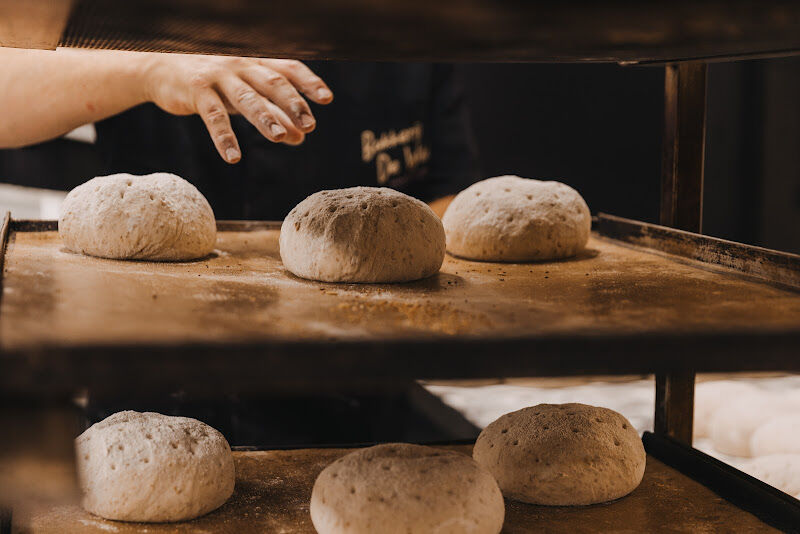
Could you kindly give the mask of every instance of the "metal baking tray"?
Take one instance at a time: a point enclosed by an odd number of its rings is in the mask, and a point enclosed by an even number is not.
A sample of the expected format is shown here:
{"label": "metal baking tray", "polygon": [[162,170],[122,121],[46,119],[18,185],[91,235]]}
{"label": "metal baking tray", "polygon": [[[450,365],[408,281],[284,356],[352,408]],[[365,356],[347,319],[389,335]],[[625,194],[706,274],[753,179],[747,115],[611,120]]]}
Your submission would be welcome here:
{"label": "metal baking tray", "polygon": [[[800,502],[727,466],[722,467],[717,478],[721,483],[740,488],[748,485],[738,499],[748,511],[725,499],[693,478],[699,471],[679,470],[669,465],[679,461],[703,460],[704,455],[687,447],[668,443],[668,439],[646,434],[645,443],[648,453],[646,469],[642,484],[628,496],[610,503],[581,507],[549,507],[506,501],[506,515],[503,533],[509,534],[541,532],[564,533],[622,532],[721,532],[758,533],[777,532],[776,527],[791,533],[800,517]],[[265,451],[235,451],[236,487],[232,498],[219,509],[193,521],[169,524],[142,524],[107,521],[87,513],[75,502],[60,502],[54,490],[53,502],[43,501],[17,511],[20,525],[28,524],[34,532],[63,534],[117,532],[121,534],[172,532],[256,533],[267,532],[315,533],[309,514],[309,501],[314,481],[322,468],[353,449],[327,448]],[[443,446],[467,454],[471,454],[471,444]],[[59,471],[54,470],[54,486],[59,486]],[[68,487],[71,480],[61,480],[60,485]]]}
{"label": "metal baking tray", "polygon": [[729,58],[791,55],[800,52],[800,6],[795,2],[783,0],[740,0],[724,2],[716,0],[584,1],[443,0],[434,3],[423,0],[305,0],[285,2],[194,0],[30,0],[19,2],[0,0],[0,44],[52,48],[60,46],[318,59],[418,61],[478,61],[643,62],[695,59],[716,60]]}
{"label": "metal baking tray", "polygon": [[220,383],[245,390],[332,383],[430,378],[455,378],[649,372],[679,369],[701,371],[800,370],[800,256],[758,248],[600,214],[585,252],[570,260],[524,264],[474,262],[448,256],[439,275],[415,283],[387,285],[329,284],[298,279],[283,269],[278,251],[278,222],[220,222],[216,250],[210,257],[192,262],[160,263],[98,259],[71,253],[62,248],[54,222],[6,221],[0,305],[0,390],[53,392],[88,387],[172,389],[187,386],[214,391]]}

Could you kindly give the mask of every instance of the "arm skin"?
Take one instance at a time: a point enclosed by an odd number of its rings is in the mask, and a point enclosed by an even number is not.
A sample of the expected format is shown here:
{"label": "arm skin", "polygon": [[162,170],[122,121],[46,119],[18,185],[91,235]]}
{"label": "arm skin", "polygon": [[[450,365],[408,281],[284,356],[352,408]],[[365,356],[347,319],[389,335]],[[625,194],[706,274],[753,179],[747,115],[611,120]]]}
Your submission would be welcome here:
{"label": "arm skin", "polygon": [[321,79],[300,62],[288,60],[68,49],[47,51],[0,48],[0,148],[14,148],[41,142],[58,137],[81,125],[101,120],[146,102],[153,102],[167,112],[178,115],[200,114],[221,156],[229,163],[237,163],[242,155],[230,123],[229,113],[242,113],[268,140],[298,145],[316,125],[313,115],[301,92],[310,100],[319,104],[332,102],[333,94]]}

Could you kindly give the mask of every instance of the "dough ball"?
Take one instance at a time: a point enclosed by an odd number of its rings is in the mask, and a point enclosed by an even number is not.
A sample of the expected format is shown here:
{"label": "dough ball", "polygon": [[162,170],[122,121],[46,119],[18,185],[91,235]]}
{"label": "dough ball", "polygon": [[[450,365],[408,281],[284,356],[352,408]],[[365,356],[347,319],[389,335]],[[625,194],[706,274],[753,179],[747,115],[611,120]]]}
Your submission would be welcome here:
{"label": "dough ball", "polygon": [[800,500],[800,454],[775,454],[773,455],[761,456],[751,461],[742,468],[746,473]]}
{"label": "dough ball", "polygon": [[481,181],[460,192],[448,207],[442,219],[447,237],[447,251],[454,255],[474,260],[520,262],[555,259],[573,256],[585,248],[590,233],[591,217],[587,204],[577,191],[565,184],[554,181],[542,181],[511,176],[501,176]]}
{"label": "dough ball", "polygon": [[487,426],[478,437],[473,452],[474,459],[494,475],[505,497],[533,504],[554,505],[587,505],[613,500],[629,494],[640,484],[645,469],[646,457],[641,440],[636,430],[624,416],[610,409],[575,403],[562,404],[541,404],[504,415]]}
{"label": "dough ball", "polygon": [[89,512],[107,519],[128,521],[159,522],[188,520],[205,514],[221,506],[232,494],[234,487],[234,466],[231,450],[226,440],[217,430],[195,419],[167,416],[150,412],[123,411],[115,414],[93,425],[76,439],[77,472],[82,495],[82,506]]}
{"label": "dough ball", "polygon": [[144,176],[119,174],[94,178],[72,190],[63,202],[59,225],[59,234],[66,248],[74,252],[105,258],[173,261],[200,258],[212,252],[216,239],[216,225],[213,211],[205,198],[192,184],[174,174],[156,173]]}
{"label": "dough ball", "polygon": [[743,395],[751,395],[757,391],[756,387],[748,383],[726,380],[698,383],[695,390],[694,415],[694,424],[693,433],[695,438],[704,438],[710,436],[711,421],[715,412],[724,404],[732,401]]}
{"label": "dough ball", "polygon": [[504,502],[497,484],[490,474],[469,457],[459,453],[411,444],[384,444],[353,452],[337,460],[322,471],[316,480],[311,496],[310,511],[313,524],[319,534],[463,534],[496,534],[500,532],[504,518]]}
{"label": "dough ball", "polygon": [[714,449],[724,454],[743,457],[750,457],[752,453],[750,445],[754,432],[761,426],[777,416],[800,411],[800,396],[794,395],[778,395],[769,393],[756,388],[752,394],[745,394],[721,405],[712,418],[710,435]]}
{"label": "dough ball", "polygon": [[752,435],[750,442],[750,448],[753,456],[757,456],[777,454],[793,454],[800,455],[800,413],[790,413],[772,418],[767,422],[759,426]]}
{"label": "dough ball", "polygon": [[354,187],[315,193],[298,204],[285,219],[280,232],[280,252],[284,266],[295,275],[303,278],[328,282],[351,282],[374,283],[405,282],[428,277],[438,272],[444,259],[445,249],[445,237],[441,221],[425,203],[389,188]]}

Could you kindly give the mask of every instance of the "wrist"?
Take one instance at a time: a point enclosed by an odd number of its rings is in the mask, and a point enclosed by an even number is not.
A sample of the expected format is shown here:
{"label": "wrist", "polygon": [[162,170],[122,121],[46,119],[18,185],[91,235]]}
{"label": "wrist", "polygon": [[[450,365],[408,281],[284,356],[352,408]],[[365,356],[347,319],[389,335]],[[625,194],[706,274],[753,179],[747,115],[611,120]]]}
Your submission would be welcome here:
{"label": "wrist", "polygon": [[141,103],[148,102],[155,102],[155,89],[158,85],[156,81],[158,76],[162,61],[162,54],[154,53],[131,53],[136,55],[133,61],[133,66],[135,82],[134,85],[137,91],[137,96]]}

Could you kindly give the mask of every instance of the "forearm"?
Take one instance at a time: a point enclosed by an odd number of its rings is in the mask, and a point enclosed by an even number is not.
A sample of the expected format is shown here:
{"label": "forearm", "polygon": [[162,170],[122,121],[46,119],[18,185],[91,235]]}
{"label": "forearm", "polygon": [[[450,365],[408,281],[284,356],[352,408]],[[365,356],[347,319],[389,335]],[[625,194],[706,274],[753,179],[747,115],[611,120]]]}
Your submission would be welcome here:
{"label": "forearm", "polygon": [[0,148],[20,147],[55,138],[79,126],[112,116],[146,101],[144,79],[151,55],[138,53],[60,49],[56,51],[25,50],[0,48]]}

